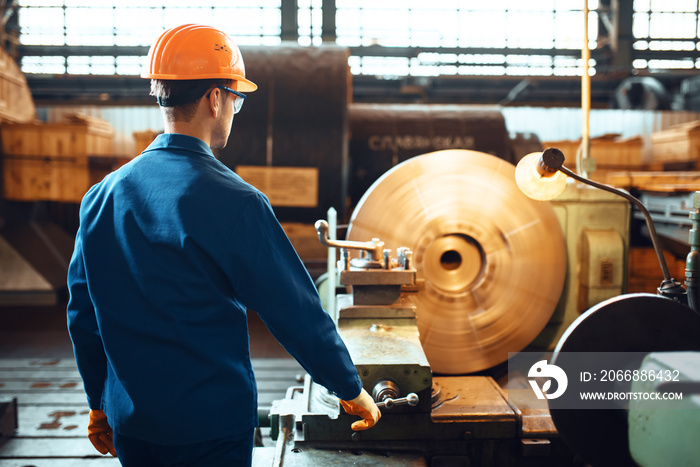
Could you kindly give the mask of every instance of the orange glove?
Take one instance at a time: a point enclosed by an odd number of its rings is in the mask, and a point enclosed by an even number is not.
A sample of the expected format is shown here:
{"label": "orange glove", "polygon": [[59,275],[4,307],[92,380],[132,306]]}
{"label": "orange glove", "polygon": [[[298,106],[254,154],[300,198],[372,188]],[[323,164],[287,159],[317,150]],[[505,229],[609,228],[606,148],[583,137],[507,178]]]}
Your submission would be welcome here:
{"label": "orange glove", "polygon": [[105,454],[109,453],[116,457],[116,453],[112,439],[112,429],[108,423],[105,413],[101,410],[90,410],[89,414],[88,435],[89,439],[93,445],[101,454]]}
{"label": "orange glove", "polygon": [[373,399],[366,390],[362,389],[360,395],[350,401],[340,400],[340,403],[347,414],[360,416],[364,420],[359,420],[352,423],[351,427],[353,431],[358,431],[365,430],[374,426],[381,416],[381,413],[379,409],[376,405]]}

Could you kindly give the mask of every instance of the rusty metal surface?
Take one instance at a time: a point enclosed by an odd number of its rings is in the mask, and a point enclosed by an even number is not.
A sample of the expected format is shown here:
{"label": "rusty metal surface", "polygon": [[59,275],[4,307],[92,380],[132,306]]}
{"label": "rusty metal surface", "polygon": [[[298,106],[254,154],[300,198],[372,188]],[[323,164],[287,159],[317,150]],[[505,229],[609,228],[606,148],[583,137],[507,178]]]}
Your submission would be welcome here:
{"label": "rusty metal surface", "polygon": [[339,323],[339,332],[345,343],[359,372],[363,365],[378,365],[388,372],[394,365],[416,365],[425,367],[428,377],[430,373],[430,369],[417,334],[415,320],[410,318],[380,319],[373,318],[365,319],[355,318]]}
{"label": "rusty metal surface", "polygon": [[505,388],[504,392],[507,396],[510,405],[521,420],[520,435],[524,438],[536,438],[557,436],[557,431],[546,403],[537,399],[532,391],[527,387],[528,391],[517,391],[517,396]]}
{"label": "rusty metal surface", "polygon": [[501,437],[516,436],[517,416],[506,400],[505,396],[501,390],[492,378],[483,376],[469,376],[465,377],[434,377],[434,383],[439,386],[442,393],[437,407],[433,407],[431,416],[434,423],[459,421],[463,422],[480,421],[498,424],[500,433],[490,433],[491,436]]}
{"label": "rusty metal surface", "polygon": [[549,204],[530,200],[515,185],[513,165],[499,158],[475,151],[449,150],[426,154],[410,159],[387,172],[367,191],[353,213],[346,239],[361,241],[377,237],[384,241],[386,248],[412,248],[418,283],[424,284],[414,296],[421,342],[434,373],[461,374],[484,370],[506,360],[509,352],[520,351],[535,338],[544,327],[556,306],[563,287],[566,265],[565,245],[559,224]]}
{"label": "rusty metal surface", "polygon": [[[110,456],[100,456],[87,438],[88,407],[83,385],[73,358],[0,358],[0,401],[17,399],[18,426],[13,436],[6,440],[3,427],[0,445],[0,467],[25,467],[31,465],[39,467],[119,466],[119,460]],[[252,362],[258,384],[259,400],[259,409],[265,413],[273,401],[283,397],[288,387],[297,382],[297,375],[304,371],[294,359],[270,358],[254,358]],[[262,428],[263,440],[266,446],[273,444],[268,435],[270,428]]]}

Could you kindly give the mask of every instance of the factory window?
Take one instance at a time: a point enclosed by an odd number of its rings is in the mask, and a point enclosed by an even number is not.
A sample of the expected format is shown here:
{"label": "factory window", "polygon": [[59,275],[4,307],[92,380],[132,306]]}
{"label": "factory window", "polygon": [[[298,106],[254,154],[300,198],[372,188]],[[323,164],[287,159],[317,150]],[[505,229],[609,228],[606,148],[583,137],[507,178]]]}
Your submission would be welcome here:
{"label": "factory window", "polygon": [[699,69],[700,65],[696,60],[693,53],[700,50],[700,29],[698,0],[634,0],[633,34],[634,38],[633,47],[637,56],[642,57],[635,60],[633,64],[635,68],[654,70],[667,69]]}
{"label": "factory window", "polygon": [[580,1],[541,1],[534,4],[517,0],[484,2],[480,5],[460,0],[444,0],[440,2],[427,2],[415,0],[387,2],[377,2],[373,0],[337,0],[337,27],[338,43],[350,46],[364,46],[377,45],[391,47],[449,47],[528,48],[549,49],[554,47],[567,48],[580,48],[582,38]]}
{"label": "factory window", "polygon": [[[352,74],[383,78],[476,75],[572,76],[580,74],[582,66],[580,49],[583,41],[582,4],[581,0],[540,0],[533,2],[518,0],[491,0],[486,2],[403,0],[252,0],[244,3],[227,0],[209,0],[205,6],[188,0],[19,0],[19,41],[26,48],[21,61],[25,73],[113,74],[128,75],[138,74],[143,50],[165,28],[188,22],[211,24],[229,33],[242,45],[277,45],[290,36],[303,46],[318,46],[326,39],[323,20],[331,17],[335,24],[330,39],[351,50],[350,65]],[[619,19],[632,25],[633,67],[641,69],[699,69],[700,26],[698,0],[634,0],[632,18]],[[598,0],[589,0],[589,47],[594,50],[607,44],[607,38],[598,41],[599,22],[607,29],[608,16],[595,10],[610,9]],[[595,60],[591,60],[591,74],[595,74]]]}
{"label": "factory window", "polygon": [[[235,37],[239,45],[276,45],[280,43],[281,29],[280,0],[260,0],[246,2],[246,6],[233,6],[229,0],[209,0],[206,6],[198,6],[190,0],[171,0],[167,2],[152,0],[20,0],[19,21],[20,43],[24,45],[49,46],[63,46],[61,56],[23,56],[22,61],[22,71],[29,73],[125,74],[138,74],[141,60],[126,56],[104,56],[101,52],[111,53],[115,47],[136,46],[147,46],[166,28],[185,23],[197,23],[210,24],[223,30]],[[97,51],[99,55],[89,55],[79,49],[86,46],[105,48]]]}
{"label": "factory window", "polygon": [[[372,0],[336,0],[337,13],[336,20],[337,43],[349,47],[359,55],[350,61],[352,73],[383,76],[494,75],[575,75],[581,72],[580,50],[583,38],[581,1],[545,0],[538,2],[524,2],[517,0],[497,0],[486,2],[464,2],[460,0],[444,0],[440,2],[427,2],[415,0],[376,2]],[[597,12],[591,11],[589,18],[589,38],[597,37]],[[597,9],[597,1],[590,1],[590,9]],[[426,51],[414,51],[415,47]],[[593,39],[591,47],[597,45]]]}
{"label": "factory window", "polygon": [[322,44],[322,0],[298,0],[298,13],[297,17],[298,25],[298,43],[304,46],[308,46],[312,45],[317,46]]}
{"label": "factory window", "polygon": [[[465,2],[461,0],[445,0],[438,2],[415,0],[377,2],[373,0],[336,0],[336,27],[337,43],[349,47],[360,56],[350,60],[352,73],[383,76],[492,75],[578,75],[581,69],[580,50],[583,38],[581,1],[568,0],[544,0],[537,2],[523,2],[519,0],[495,0],[487,2]],[[591,11],[589,18],[589,38],[597,37],[597,12]],[[590,8],[595,11],[598,1],[589,1]],[[416,54],[414,48],[430,49]],[[593,39],[590,47],[595,47],[597,43]]]}

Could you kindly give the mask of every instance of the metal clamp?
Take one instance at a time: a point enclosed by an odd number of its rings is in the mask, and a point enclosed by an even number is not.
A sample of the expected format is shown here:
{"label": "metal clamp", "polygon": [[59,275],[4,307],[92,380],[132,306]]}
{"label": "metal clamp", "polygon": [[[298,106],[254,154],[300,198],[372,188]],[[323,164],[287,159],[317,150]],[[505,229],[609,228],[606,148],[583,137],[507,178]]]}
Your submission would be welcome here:
{"label": "metal clamp", "polygon": [[329,226],[325,220],[318,220],[315,224],[319,239],[322,244],[327,247],[333,247],[345,249],[355,249],[367,252],[369,261],[382,261],[383,259],[384,242],[376,238],[369,242],[342,241],[336,240],[330,240],[328,237]]}

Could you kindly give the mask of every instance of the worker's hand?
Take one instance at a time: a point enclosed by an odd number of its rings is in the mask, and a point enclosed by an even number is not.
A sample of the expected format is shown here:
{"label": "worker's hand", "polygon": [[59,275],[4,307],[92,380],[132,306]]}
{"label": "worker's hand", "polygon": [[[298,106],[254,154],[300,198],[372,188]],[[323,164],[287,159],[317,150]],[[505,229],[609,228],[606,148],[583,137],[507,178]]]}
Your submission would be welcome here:
{"label": "worker's hand", "polygon": [[101,454],[105,454],[109,453],[116,457],[116,452],[113,444],[112,435],[112,429],[108,423],[105,413],[101,410],[90,410],[89,416],[88,433],[89,439],[93,445]]}
{"label": "worker's hand", "polygon": [[381,416],[381,413],[379,409],[376,405],[373,399],[365,389],[362,389],[360,395],[349,401],[340,400],[340,404],[347,413],[351,415],[359,415],[363,420],[356,421],[351,425],[352,431],[358,431],[365,430],[374,426]]}

